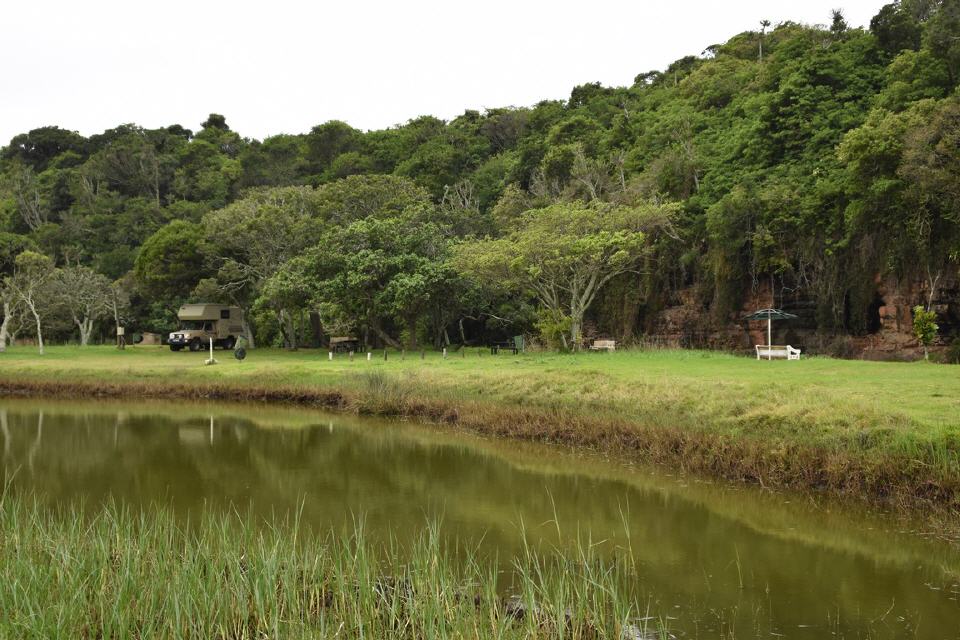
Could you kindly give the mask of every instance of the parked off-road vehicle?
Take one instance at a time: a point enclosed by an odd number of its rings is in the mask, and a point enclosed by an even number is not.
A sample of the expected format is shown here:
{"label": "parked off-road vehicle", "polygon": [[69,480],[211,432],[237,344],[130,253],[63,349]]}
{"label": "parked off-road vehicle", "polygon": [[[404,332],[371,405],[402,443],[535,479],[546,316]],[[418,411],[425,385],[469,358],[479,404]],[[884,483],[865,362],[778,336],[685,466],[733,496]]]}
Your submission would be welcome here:
{"label": "parked off-road vehicle", "polygon": [[208,347],[209,339],[213,339],[214,346],[229,350],[233,349],[239,336],[243,334],[243,320],[241,308],[216,304],[201,303],[182,305],[177,314],[181,328],[169,334],[168,343],[172,351],[180,351],[185,347],[192,351],[199,351]]}

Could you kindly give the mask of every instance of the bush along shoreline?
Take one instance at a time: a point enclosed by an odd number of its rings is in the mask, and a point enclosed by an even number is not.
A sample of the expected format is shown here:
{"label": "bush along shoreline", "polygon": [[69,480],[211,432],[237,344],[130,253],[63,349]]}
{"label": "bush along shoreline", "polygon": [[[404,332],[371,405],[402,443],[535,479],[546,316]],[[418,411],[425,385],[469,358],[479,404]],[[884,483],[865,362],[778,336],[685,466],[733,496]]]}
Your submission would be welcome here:
{"label": "bush along shoreline", "polygon": [[[814,433],[820,426],[815,417],[801,415],[748,417],[734,423],[720,415],[712,417],[680,408],[666,416],[661,407],[639,408],[632,415],[602,414],[569,406],[539,407],[510,402],[492,395],[486,399],[449,397],[414,379],[376,370],[334,383],[305,386],[217,382],[111,381],[91,377],[56,380],[37,376],[11,378],[0,375],[0,396],[30,396],[68,398],[144,398],[277,403],[383,417],[413,419],[463,429],[477,434],[584,448],[639,463],[652,463],[713,478],[759,485],[767,489],[813,491],[910,514],[924,514],[932,521],[953,523],[960,512],[960,462],[955,443],[948,437],[937,440],[908,437],[889,428],[876,435],[854,432],[809,442],[803,437],[785,437],[784,433]],[[785,421],[779,432],[775,420]]]}

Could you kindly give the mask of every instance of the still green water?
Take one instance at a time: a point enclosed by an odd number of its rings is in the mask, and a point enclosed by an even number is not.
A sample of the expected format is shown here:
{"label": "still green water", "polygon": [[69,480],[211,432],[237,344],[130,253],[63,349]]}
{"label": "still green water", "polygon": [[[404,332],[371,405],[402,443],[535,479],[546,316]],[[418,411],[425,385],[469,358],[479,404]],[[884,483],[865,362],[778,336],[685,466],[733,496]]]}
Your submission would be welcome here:
{"label": "still green water", "polygon": [[52,505],[80,501],[92,509],[108,498],[137,507],[163,502],[187,517],[204,509],[248,508],[265,517],[301,510],[304,523],[319,529],[351,527],[361,518],[370,536],[404,541],[438,518],[445,536],[497,556],[506,567],[526,539],[540,545],[571,545],[579,537],[611,550],[629,548],[635,556],[651,615],[665,618],[677,638],[960,638],[960,547],[904,529],[903,521],[826,501],[692,479],[558,448],[479,438],[437,428],[296,410],[243,405],[30,401],[0,399],[1,468],[15,490],[31,490]]}

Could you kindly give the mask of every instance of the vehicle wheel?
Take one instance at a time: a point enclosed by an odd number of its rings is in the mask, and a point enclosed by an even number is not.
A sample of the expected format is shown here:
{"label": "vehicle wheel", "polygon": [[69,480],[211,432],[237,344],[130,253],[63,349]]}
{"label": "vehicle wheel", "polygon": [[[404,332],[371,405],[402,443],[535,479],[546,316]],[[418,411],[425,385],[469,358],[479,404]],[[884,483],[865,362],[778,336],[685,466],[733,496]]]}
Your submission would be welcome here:
{"label": "vehicle wheel", "polygon": [[189,344],[189,348],[191,352],[196,352],[201,350],[202,346],[199,338],[193,338]]}
{"label": "vehicle wheel", "polygon": [[182,345],[170,345],[170,350],[174,352],[178,352],[183,348]]}
{"label": "vehicle wheel", "polygon": [[232,336],[228,336],[222,343],[223,349],[228,350],[233,350],[236,343],[236,339]]}

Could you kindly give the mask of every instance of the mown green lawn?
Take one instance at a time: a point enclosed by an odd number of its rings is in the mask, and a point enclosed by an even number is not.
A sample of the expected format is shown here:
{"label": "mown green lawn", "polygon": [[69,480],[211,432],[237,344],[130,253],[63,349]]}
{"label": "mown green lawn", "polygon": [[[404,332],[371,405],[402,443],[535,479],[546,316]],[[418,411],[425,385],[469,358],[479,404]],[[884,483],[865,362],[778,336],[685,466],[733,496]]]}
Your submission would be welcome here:
{"label": "mown green lawn", "polygon": [[0,355],[0,377],[187,383],[217,382],[241,385],[330,386],[349,388],[365,384],[370,372],[380,372],[420,392],[465,399],[484,400],[648,418],[657,414],[664,423],[701,414],[752,429],[770,418],[793,418],[797,425],[857,428],[889,428],[939,432],[944,429],[960,431],[960,367],[922,363],[886,363],[818,358],[769,362],[715,352],[691,351],[628,351],[569,355],[540,353],[490,355],[488,351],[474,348],[444,358],[438,353],[417,354],[375,353],[370,362],[360,353],[352,361],[339,353],[331,363],[323,350],[284,351],[272,349],[251,350],[243,363],[235,360],[230,352],[216,351],[218,365],[204,366],[208,353],[173,353],[165,348],[137,346],[120,351],[110,347],[50,347],[42,357],[33,348],[16,347]]}

